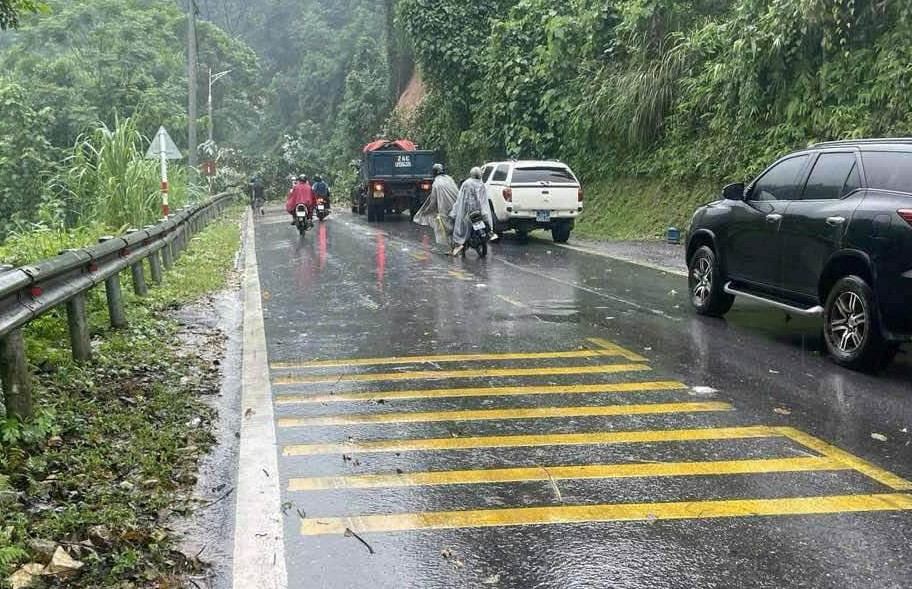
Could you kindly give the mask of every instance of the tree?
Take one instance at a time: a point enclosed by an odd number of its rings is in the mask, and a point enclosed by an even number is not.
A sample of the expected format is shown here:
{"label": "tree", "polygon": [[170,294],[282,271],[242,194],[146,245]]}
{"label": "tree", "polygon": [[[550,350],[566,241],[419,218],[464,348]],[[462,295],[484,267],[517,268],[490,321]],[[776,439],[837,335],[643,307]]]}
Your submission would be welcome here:
{"label": "tree", "polygon": [[26,13],[35,13],[46,9],[46,5],[35,0],[0,0],[0,30],[4,30],[17,27],[19,24],[19,15]]}

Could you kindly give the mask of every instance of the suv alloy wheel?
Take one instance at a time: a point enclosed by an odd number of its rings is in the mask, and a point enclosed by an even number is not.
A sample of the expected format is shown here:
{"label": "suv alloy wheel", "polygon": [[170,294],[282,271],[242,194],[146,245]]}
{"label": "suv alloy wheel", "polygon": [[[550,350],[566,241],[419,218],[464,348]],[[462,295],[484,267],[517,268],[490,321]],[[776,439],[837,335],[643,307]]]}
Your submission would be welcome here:
{"label": "suv alloy wheel", "polygon": [[852,275],[840,279],[829,292],[824,313],[824,333],[827,349],[833,359],[839,364],[853,369],[868,370],[875,370],[881,367],[887,357],[888,347],[882,333],[876,304],[872,290],[862,278]]}
{"label": "suv alloy wheel", "polygon": [[701,246],[690,259],[688,278],[690,298],[693,306],[699,314],[713,316],[721,316],[728,312],[734,303],[734,296],[723,292],[723,279],[719,270],[714,250],[707,246]]}

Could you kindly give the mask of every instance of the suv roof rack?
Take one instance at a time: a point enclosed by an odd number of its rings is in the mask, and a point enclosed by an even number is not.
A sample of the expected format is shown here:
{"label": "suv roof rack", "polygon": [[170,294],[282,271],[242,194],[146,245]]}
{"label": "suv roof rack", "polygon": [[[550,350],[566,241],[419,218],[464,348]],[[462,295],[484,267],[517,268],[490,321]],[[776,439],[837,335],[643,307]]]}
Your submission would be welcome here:
{"label": "suv roof rack", "polygon": [[899,138],[881,138],[855,139],[832,141],[818,143],[809,146],[810,149],[819,148],[859,145],[884,144],[896,143],[903,144],[912,144],[912,137],[903,137]]}

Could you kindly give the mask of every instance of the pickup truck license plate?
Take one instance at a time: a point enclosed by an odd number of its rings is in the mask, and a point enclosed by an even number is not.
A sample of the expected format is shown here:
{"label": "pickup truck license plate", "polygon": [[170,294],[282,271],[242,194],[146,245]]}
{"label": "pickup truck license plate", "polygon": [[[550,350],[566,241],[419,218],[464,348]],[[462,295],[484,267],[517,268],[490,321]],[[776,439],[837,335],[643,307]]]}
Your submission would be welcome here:
{"label": "pickup truck license plate", "polygon": [[537,210],[536,219],[537,222],[550,222],[550,211],[540,211],[542,210],[538,211]]}

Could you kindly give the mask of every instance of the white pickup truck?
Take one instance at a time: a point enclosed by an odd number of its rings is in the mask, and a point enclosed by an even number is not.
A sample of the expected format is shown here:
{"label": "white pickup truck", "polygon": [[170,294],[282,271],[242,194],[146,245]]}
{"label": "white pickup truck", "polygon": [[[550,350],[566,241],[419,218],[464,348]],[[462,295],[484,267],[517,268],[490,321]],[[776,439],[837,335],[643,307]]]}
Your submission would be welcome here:
{"label": "white pickup truck", "polygon": [[576,219],[583,210],[583,190],[575,175],[567,165],[557,161],[509,161],[488,163],[483,167],[483,177],[498,232],[514,229],[522,238],[535,229],[550,229],[555,242],[564,243],[568,241]]}

